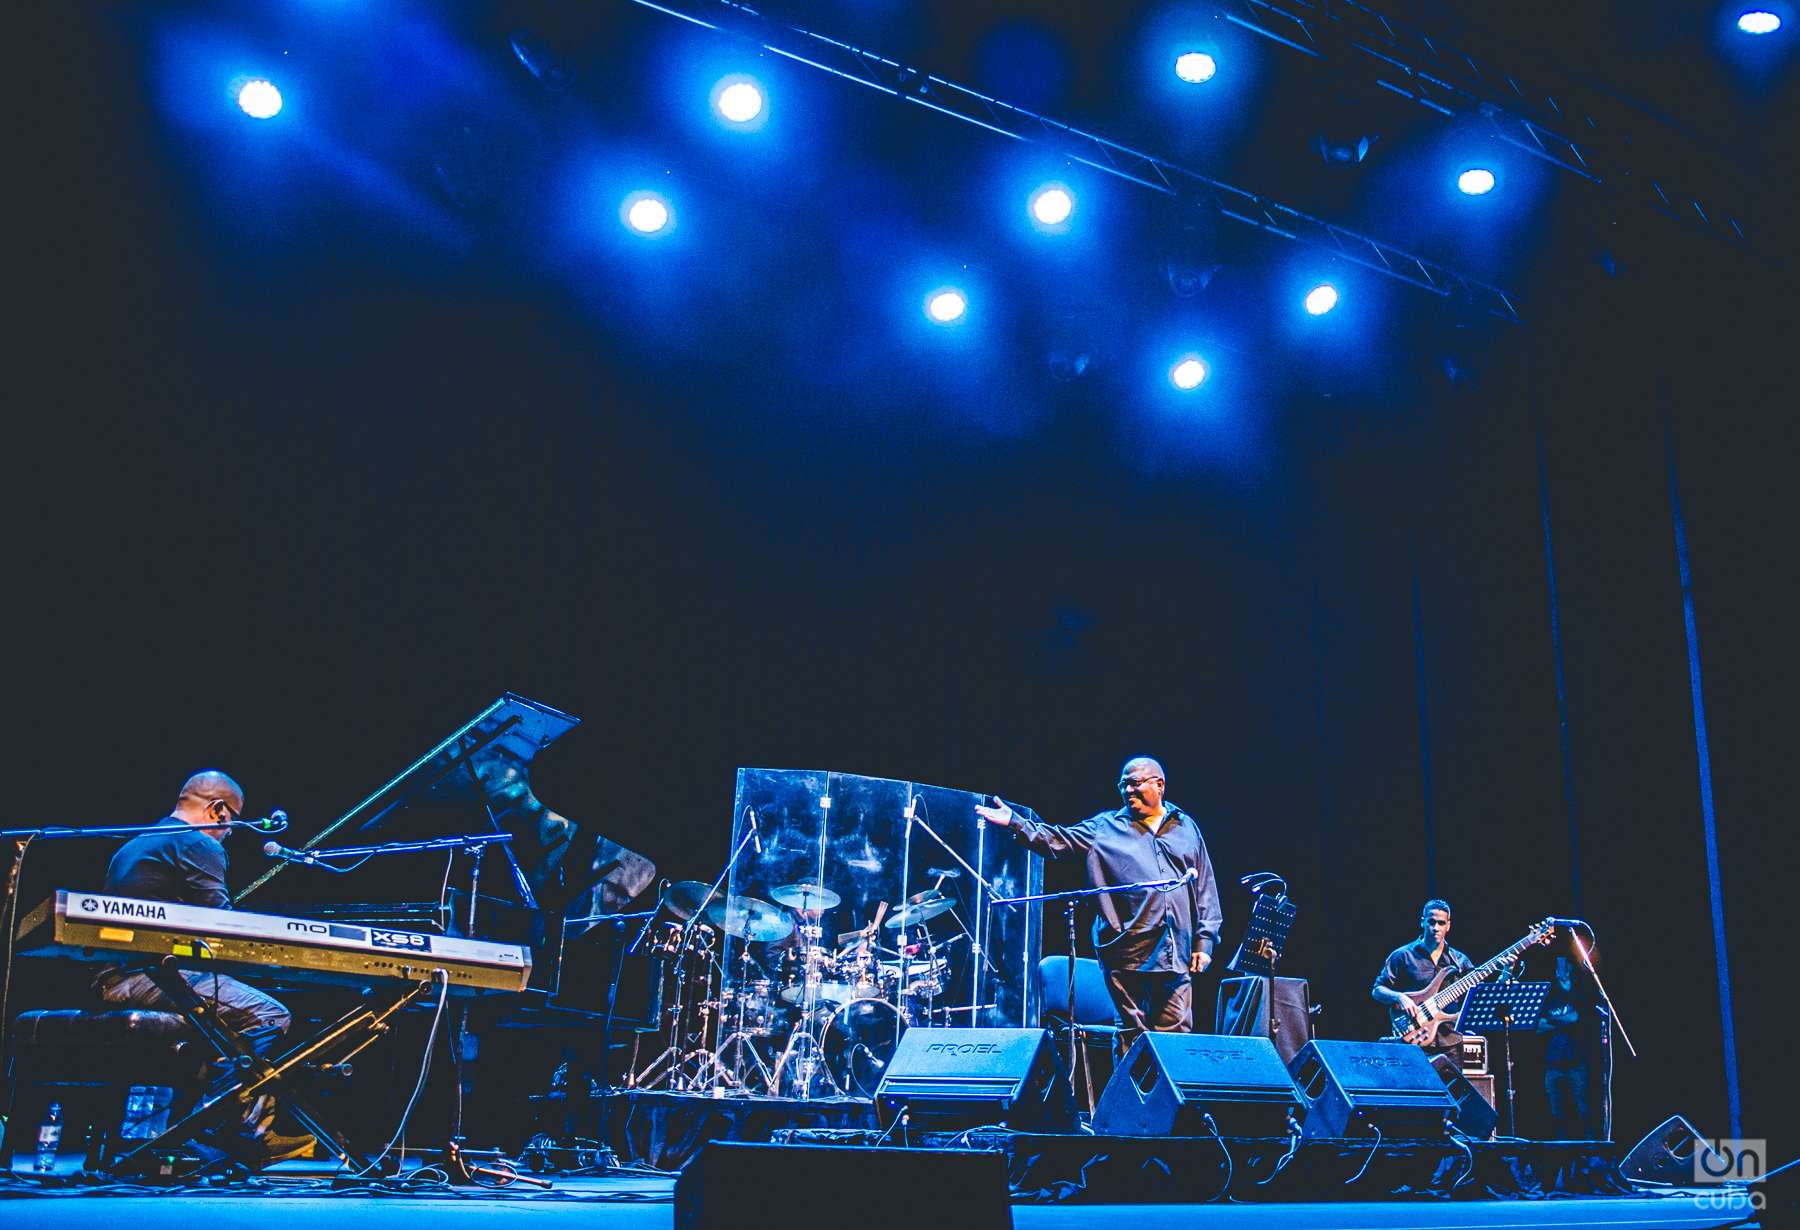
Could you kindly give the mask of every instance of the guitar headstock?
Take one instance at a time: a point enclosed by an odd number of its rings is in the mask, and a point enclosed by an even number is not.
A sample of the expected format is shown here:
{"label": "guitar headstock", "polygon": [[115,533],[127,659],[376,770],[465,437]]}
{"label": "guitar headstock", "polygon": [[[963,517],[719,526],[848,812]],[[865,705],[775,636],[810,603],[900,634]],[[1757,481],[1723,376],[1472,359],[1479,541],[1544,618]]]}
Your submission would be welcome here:
{"label": "guitar headstock", "polygon": [[1555,922],[1553,917],[1546,917],[1541,921],[1532,925],[1530,932],[1533,944],[1548,945],[1552,943],[1554,936]]}

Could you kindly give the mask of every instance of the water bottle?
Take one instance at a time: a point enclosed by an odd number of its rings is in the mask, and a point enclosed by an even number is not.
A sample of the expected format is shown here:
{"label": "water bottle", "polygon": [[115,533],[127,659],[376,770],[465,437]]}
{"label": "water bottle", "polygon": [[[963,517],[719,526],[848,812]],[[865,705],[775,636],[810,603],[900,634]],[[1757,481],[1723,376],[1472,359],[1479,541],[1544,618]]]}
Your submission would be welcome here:
{"label": "water bottle", "polygon": [[60,1148],[63,1126],[61,1102],[50,1102],[45,1119],[38,1130],[35,1169],[39,1173],[49,1173],[54,1170]]}

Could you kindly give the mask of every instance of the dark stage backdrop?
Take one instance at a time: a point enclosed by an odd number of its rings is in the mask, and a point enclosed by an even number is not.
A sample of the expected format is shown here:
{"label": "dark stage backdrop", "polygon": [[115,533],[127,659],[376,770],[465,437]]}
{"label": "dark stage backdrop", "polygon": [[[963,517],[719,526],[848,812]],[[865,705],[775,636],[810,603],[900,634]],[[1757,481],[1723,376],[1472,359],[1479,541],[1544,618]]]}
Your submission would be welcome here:
{"label": "dark stage backdrop", "polygon": [[[1273,447],[1253,471],[1228,476],[1150,455],[1082,385],[1033,385],[1040,425],[1013,441],[863,422],[852,404],[779,420],[749,388],[781,373],[662,366],[492,267],[408,268],[354,242],[270,263],[210,235],[129,84],[88,96],[74,86],[136,71],[124,49],[67,30],[50,36],[45,83],[54,124],[14,160],[41,195],[20,245],[4,503],[8,588],[7,821],[120,822],[158,816],[189,769],[216,764],[241,777],[254,810],[285,805],[302,836],[322,826],[506,688],[586,719],[537,764],[536,791],[552,807],[654,858],[668,877],[709,878],[725,854],[736,766],[818,766],[1001,793],[1065,820],[1111,805],[1118,763],[1139,752],[1164,760],[1172,797],[1204,819],[1235,942],[1247,908],[1236,877],[1267,867],[1287,875],[1301,912],[1284,971],[1311,979],[1328,1036],[1372,1036],[1383,1024],[1366,985],[1434,893],[1455,903],[1453,942],[1480,960],[1547,912],[1593,919],[1619,1008],[1642,1053],[1618,1063],[1618,1136],[1631,1140],[1672,1110],[1728,1132],[1719,991],[1670,476],[1687,517],[1747,1134],[1795,1141],[1784,988],[1790,961],[1795,651],[1793,354],[1767,285],[1672,247],[1656,271],[1542,287],[1530,327],[1495,347],[1477,377],[1450,384],[1421,363],[1417,382],[1353,399],[1289,397],[1268,412]],[[64,852],[35,863],[27,897],[102,865]],[[1564,687],[1559,701],[1546,542],[1553,548]],[[240,849],[233,874],[247,879],[260,859]]]}

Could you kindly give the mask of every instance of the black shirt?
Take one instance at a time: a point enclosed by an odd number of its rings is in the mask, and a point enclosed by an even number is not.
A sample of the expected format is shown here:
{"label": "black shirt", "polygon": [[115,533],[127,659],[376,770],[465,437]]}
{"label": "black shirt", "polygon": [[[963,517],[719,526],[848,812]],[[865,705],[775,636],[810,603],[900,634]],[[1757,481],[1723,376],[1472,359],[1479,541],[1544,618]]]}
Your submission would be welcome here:
{"label": "black shirt", "polygon": [[1211,952],[1223,926],[1219,895],[1210,859],[1196,821],[1178,807],[1165,803],[1165,820],[1154,835],[1125,808],[1098,814],[1069,826],[1048,825],[1016,813],[1010,830],[1033,851],[1052,857],[1078,852],[1085,856],[1089,881],[1095,885],[1143,882],[1178,876],[1190,868],[1198,869],[1198,880],[1172,889],[1101,894],[1093,939],[1102,963],[1111,969],[1188,973],[1191,952]]}
{"label": "black shirt", "polygon": [[1474,965],[1464,953],[1447,945],[1440,959],[1434,962],[1430,954],[1430,948],[1422,938],[1391,952],[1374,986],[1410,993],[1423,989],[1442,968],[1452,971],[1446,982],[1450,982],[1473,969]]}
{"label": "black shirt", "polygon": [[227,909],[232,905],[225,881],[227,858],[224,845],[209,833],[170,816],[157,831],[139,835],[126,842],[109,861],[104,891],[123,896]]}

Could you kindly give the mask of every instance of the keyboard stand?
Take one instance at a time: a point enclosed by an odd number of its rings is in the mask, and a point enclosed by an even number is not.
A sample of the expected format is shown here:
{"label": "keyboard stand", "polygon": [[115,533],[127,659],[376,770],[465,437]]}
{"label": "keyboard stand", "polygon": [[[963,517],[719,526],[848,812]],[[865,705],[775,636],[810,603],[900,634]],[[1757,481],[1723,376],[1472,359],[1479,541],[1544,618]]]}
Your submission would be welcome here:
{"label": "keyboard stand", "polygon": [[174,958],[168,956],[146,972],[236,1073],[234,1080],[209,1092],[196,1107],[160,1134],[116,1158],[109,1169],[117,1176],[147,1167],[156,1157],[242,1115],[245,1106],[267,1093],[343,1165],[366,1170],[370,1163],[331,1128],[300,1086],[307,1075],[320,1067],[345,1063],[388,1033],[388,1019],[429,991],[432,983],[413,983],[378,1007],[358,1006],[305,1040],[273,1058],[261,1057],[234,1031],[218,1020],[212,1005],[196,993],[182,977]]}

